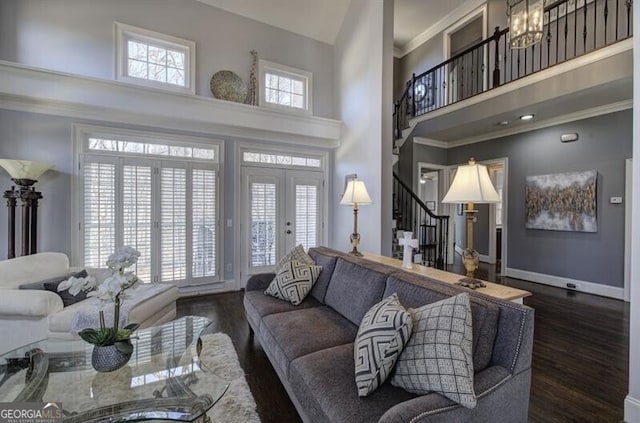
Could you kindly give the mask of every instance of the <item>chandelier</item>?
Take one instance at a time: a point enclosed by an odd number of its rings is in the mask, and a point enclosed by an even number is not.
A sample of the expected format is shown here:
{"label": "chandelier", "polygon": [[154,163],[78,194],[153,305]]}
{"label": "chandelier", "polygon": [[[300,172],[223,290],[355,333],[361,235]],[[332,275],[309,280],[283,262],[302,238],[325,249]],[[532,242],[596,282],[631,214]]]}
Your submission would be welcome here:
{"label": "chandelier", "polygon": [[543,0],[507,0],[510,34],[510,44],[511,48],[519,49],[526,48],[541,41],[543,36],[543,17],[544,11]]}

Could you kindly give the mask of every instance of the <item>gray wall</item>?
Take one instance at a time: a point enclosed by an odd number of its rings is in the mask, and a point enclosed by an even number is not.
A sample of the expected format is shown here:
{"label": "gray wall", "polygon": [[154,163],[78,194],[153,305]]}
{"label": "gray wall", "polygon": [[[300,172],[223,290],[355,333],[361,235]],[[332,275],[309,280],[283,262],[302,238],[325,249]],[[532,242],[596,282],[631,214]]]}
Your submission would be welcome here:
{"label": "gray wall", "polygon": [[210,98],[209,81],[213,73],[225,69],[232,70],[248,82],[251,63],[250,49],[256,49],[260,58],[313,72],[313,111],[315,115],[333,118],[333,46],[224,11],[193,0],[16,0],[0,0],[0,59],[60,71],[113,80],[114,67],[113,24],[116,21],[195,41],[196,45],[196,93]]}
{"label": "gray wall", "polygon": [[[47,172],[40,179],[36,187],[44,196],[39,205],[39,214],[38,218],[39,230],[38,250],[63,252],[71,256],[72,240],[72,204],[71,199],[73,164],[73,142],[72,125],[76,123],[104,125],[100,122],[80,120],[0,109],[0,157],[12,159],[28,159],[55,164],[55,169]],[[236,160],[235,155],[236,141],[247,141],[221,137],[214,134],[206,134],[189,132],[163,131],[170,134],[178,134],[223,139],[225,152],[223,167],[224,189],[223,193],[224,207],[220,220],[224,238],[224,262],[221,267],[225,280],[234,280],[234,273],[226,271],[226,264],[234,264],[234,228],[226,228],[226,219],[234,219],[237,186],[234,177]],[[0,260],[7,258],[7,209],[3,202],[0,208]],[[4,191],[13,184],[5,171],[0,169],[0,190]],[[121,125],[118,127],[158,132],[158,129]],[[18,233],[16,248],[20,251],[21,240]]]}
{"label": "gray wall", "polygon": [[[447,152],[449,164],[463,163],[472,155],[478,160],[508,157],[508,267],[518,269],[618,287],[623,287],[624,255],[624,205],[609,204],[609,197],[624,195],[625,159],[632,157],[632,109],[584,120],[451,149]],[[597,190],[597,207],[598,233],[565,232],[525,229],[525,196],[524,183],[527,176],[579,171],[594,170],[598,171]],[[560,142],[560,134],[577,131],[580,137],[578,142],[564,144]]]}

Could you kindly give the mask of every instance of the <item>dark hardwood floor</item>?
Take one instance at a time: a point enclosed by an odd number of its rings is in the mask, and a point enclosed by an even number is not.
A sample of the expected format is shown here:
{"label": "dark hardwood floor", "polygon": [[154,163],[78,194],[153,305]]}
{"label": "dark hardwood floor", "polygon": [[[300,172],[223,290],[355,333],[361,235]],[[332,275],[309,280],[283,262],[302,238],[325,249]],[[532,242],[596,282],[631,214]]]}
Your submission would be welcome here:
{"label": "dark hardwood floor", "polygon": [[[619,422],[623,419],[623,404],[628,388],[629,305],[624,302],[504,277],[496,273],[495,267],[482,264],[476,275],[481,278],[531,291],[534,295],[525,299],[525,304],[536,309],[532,381],[529,414],[529,422],[557,422],[596,423]],[[276,374],[258,342],[251,335],[245,318],[241,291],[178,300],[178,315],[200,315],[215,320],[214,330],[227,333],[233,341],[263,422],[300,422],[299,418]],[[462,271],[458,263],[450,271]]]}

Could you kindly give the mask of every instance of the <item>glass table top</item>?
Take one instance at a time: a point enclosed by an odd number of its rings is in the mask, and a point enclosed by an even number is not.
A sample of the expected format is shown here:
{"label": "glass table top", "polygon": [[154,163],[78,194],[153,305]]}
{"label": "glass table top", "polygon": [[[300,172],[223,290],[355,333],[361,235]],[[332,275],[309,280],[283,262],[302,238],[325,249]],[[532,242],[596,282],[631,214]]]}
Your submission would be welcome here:
{"label": "glass table top", "polygon": [[203,317],[184,317],[160,326],[138,330],[132,342],[134,349],[131,359],[123,368],[109,373],[98,373],[92,368],[91,357],[93,346],[81,340],[47,339],[24,346],[0,356],[0,402],[54,402],[61,406],[65,415],[64,422],[109,421],[138,421],[153,420],[176,421],[194,421],[204,417],[206,413],[226,393],[229,383],[208,369],[207,363],[200,362],[200,351],[202,347],[201,334],[212,322]]}

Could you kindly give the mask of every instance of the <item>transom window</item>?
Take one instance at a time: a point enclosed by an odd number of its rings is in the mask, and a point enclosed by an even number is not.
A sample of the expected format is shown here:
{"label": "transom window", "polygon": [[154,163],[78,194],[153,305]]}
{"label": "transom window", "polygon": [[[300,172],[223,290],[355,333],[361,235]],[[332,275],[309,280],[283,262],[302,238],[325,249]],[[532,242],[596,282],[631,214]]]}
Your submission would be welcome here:
{"label": "transom window", "polygon": [[107,152],[120,152],[136,154],[152,155],[189,158],[208,160],[217,160],[215,148],[206,148],[192,147],[181,145],[173,145],[161,143],[150,143],[131,141],[122,141],[109,139],[90,137],[88,140],[88,149]]}
{"label": "transom window", "polygon": [[195,93],[194,86],[194,73],[195,43],[190,41],[119,23],[116,23],[117,45],[117,66],[116,79],[139,84]]}
{"label": "transom window", "polygon": [[288,109],[311,113],[311,92],[312,74],[309,72],[262,60],[259,61],[260,78],[263,83],[263,88],[260,92],[260,104],[267,107],[271,107]]}
{"label": "transom window", "polygon": [[322,162],[320,158],[298,156],[282,154],[258,152],[253,152],[245,151],[243,154],[243,161],[247,163],[255,163],[279,165],[308,167],[315,168],[321,168]]}

